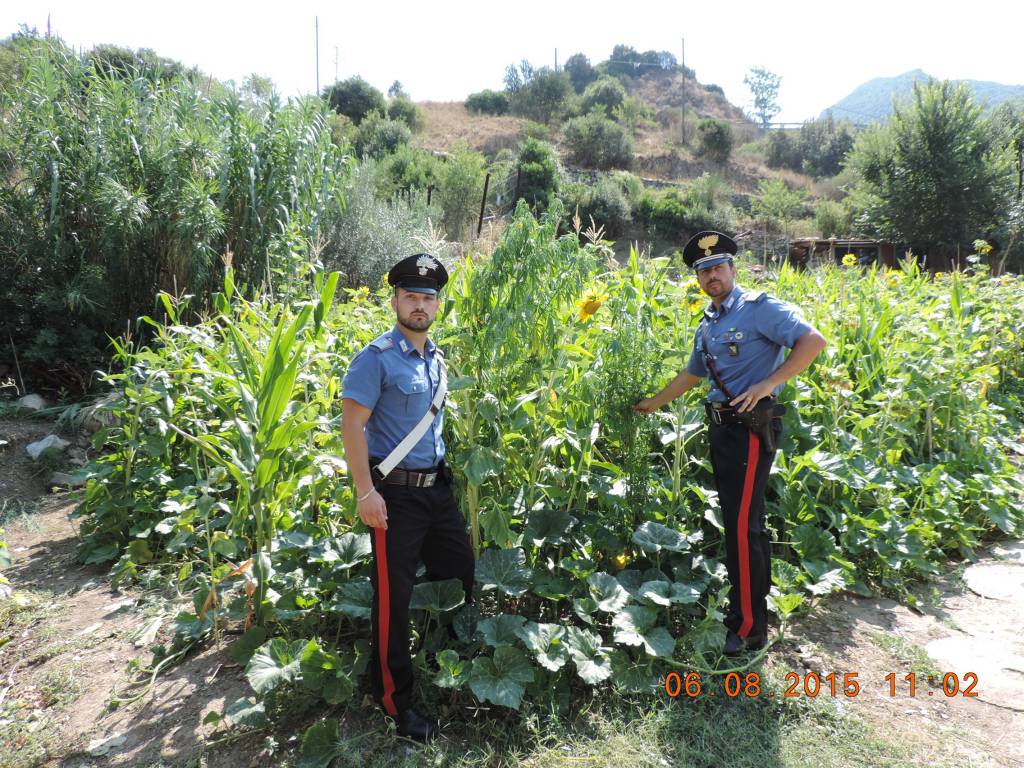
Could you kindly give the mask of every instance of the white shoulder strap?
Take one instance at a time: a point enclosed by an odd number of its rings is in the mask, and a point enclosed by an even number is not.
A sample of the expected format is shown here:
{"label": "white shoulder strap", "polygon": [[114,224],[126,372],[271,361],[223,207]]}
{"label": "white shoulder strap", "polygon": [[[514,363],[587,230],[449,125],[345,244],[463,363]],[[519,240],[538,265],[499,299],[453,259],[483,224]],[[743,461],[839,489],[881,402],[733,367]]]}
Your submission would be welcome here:
{"label": "white shoulder strap", "polygon": [[428,410],[414,428],[377,467],[382,477],[386,477],[405,457],[421,439],[433,422],[437,413],[441,410],[447,390],[447,381],[446,366],[442,355],[437,355],[439,370],[439,386]]}

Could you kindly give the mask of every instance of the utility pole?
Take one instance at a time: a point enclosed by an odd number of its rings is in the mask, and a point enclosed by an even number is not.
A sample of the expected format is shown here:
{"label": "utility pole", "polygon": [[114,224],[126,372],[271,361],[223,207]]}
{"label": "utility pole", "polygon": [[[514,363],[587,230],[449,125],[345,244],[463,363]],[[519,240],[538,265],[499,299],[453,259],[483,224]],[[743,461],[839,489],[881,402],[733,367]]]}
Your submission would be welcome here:
{"label": "utility pole", "polygon": [[339,78],[339,50],[338,46],[335,46],[335,82],[337,82]]}
{"label": "utility pole", "polygon": [[554,51],[554,70],[557,74],[558,70],[558,57],[557,48],[555,48]]}
{"label": "utility pole", "polygon": [[685,146],[687,137],[686,126],[686,83],[685,50],[685,38],[681,38],[681,57],[680,61],[681,73],[681,140]]}
{"label": "utility pole", "polygon": [[316,92],[318,96],[320,93],[319,66],[319,39],[318,16],[315,16],[315,45],[316,67]]}

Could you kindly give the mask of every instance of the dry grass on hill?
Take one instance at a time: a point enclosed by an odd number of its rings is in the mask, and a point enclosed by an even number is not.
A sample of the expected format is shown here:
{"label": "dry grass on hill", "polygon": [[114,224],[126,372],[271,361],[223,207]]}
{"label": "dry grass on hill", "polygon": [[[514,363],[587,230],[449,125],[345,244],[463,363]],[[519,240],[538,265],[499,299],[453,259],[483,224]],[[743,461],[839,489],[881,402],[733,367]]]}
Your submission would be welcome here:
{"label": "dry grass on hill", "polygon": [[478,115],[468,112],[462,102],[428,102],[418,103],[425,116],[425,127],[415,140],[418,145],[430,150],[446,151],[456,143],[465,142],[472,148],[490,156],[505,148],[514,150],[523,136],[521,117]]}

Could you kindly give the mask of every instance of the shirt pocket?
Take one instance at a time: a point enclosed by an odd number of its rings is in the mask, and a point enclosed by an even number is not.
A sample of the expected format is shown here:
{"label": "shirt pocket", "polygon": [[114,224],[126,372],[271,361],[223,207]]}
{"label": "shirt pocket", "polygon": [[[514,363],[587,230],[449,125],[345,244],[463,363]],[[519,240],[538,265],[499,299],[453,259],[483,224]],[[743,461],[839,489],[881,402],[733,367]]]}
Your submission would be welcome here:
{"label": "shirt pocket", "polygon": [[748,331],[729,331],[721,333],[718,337],[718,342],[723,349],[723,354],[729,357],[738,357],[742,355],[745,345],[749,343],[751,335]]}
{"label": "shirt pocket", "polygon": [[429,405],[429,384],[425,376],[417,374],[400,377],[395,384],[404,397],[406,404],[405,414],[420,418],[426,411]]}

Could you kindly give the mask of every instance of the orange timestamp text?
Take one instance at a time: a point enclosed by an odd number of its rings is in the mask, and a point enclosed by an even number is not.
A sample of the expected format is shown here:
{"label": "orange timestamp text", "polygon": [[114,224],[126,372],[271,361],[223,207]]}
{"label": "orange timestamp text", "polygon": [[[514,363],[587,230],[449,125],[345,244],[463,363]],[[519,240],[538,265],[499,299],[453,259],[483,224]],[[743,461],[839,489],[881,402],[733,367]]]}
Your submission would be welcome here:
{"label": "orange timestamp text", "polygon": [[[821,674],[811,671],[802,674],[790,672],[785,675],[785,689],[780,692],[763,684],[761,676],[758,672],[728,672],[722,678],[722,686],[708,686],[700,672],[679,673],[671,672],[665,677],[664,688],[669,698],[712,696],[719,690],[727,697],[780,697],[784,698],[829,696],[853,698],[859,696],[863,691],[858,672],[850,672]],[[947,697],[977,697],[978,675],[972,671],[961,675],[948,671],[941,676],[941,682],[936,676],[927,675],[929,687],[940,681],[939,693]],[[882,695],[893,697],[904,695],[915,697],[919,695],[935,696],[936,692],[930,688],[919,690],[919,676],[913,672],[900,676],[893,671],[883,677]]]}

